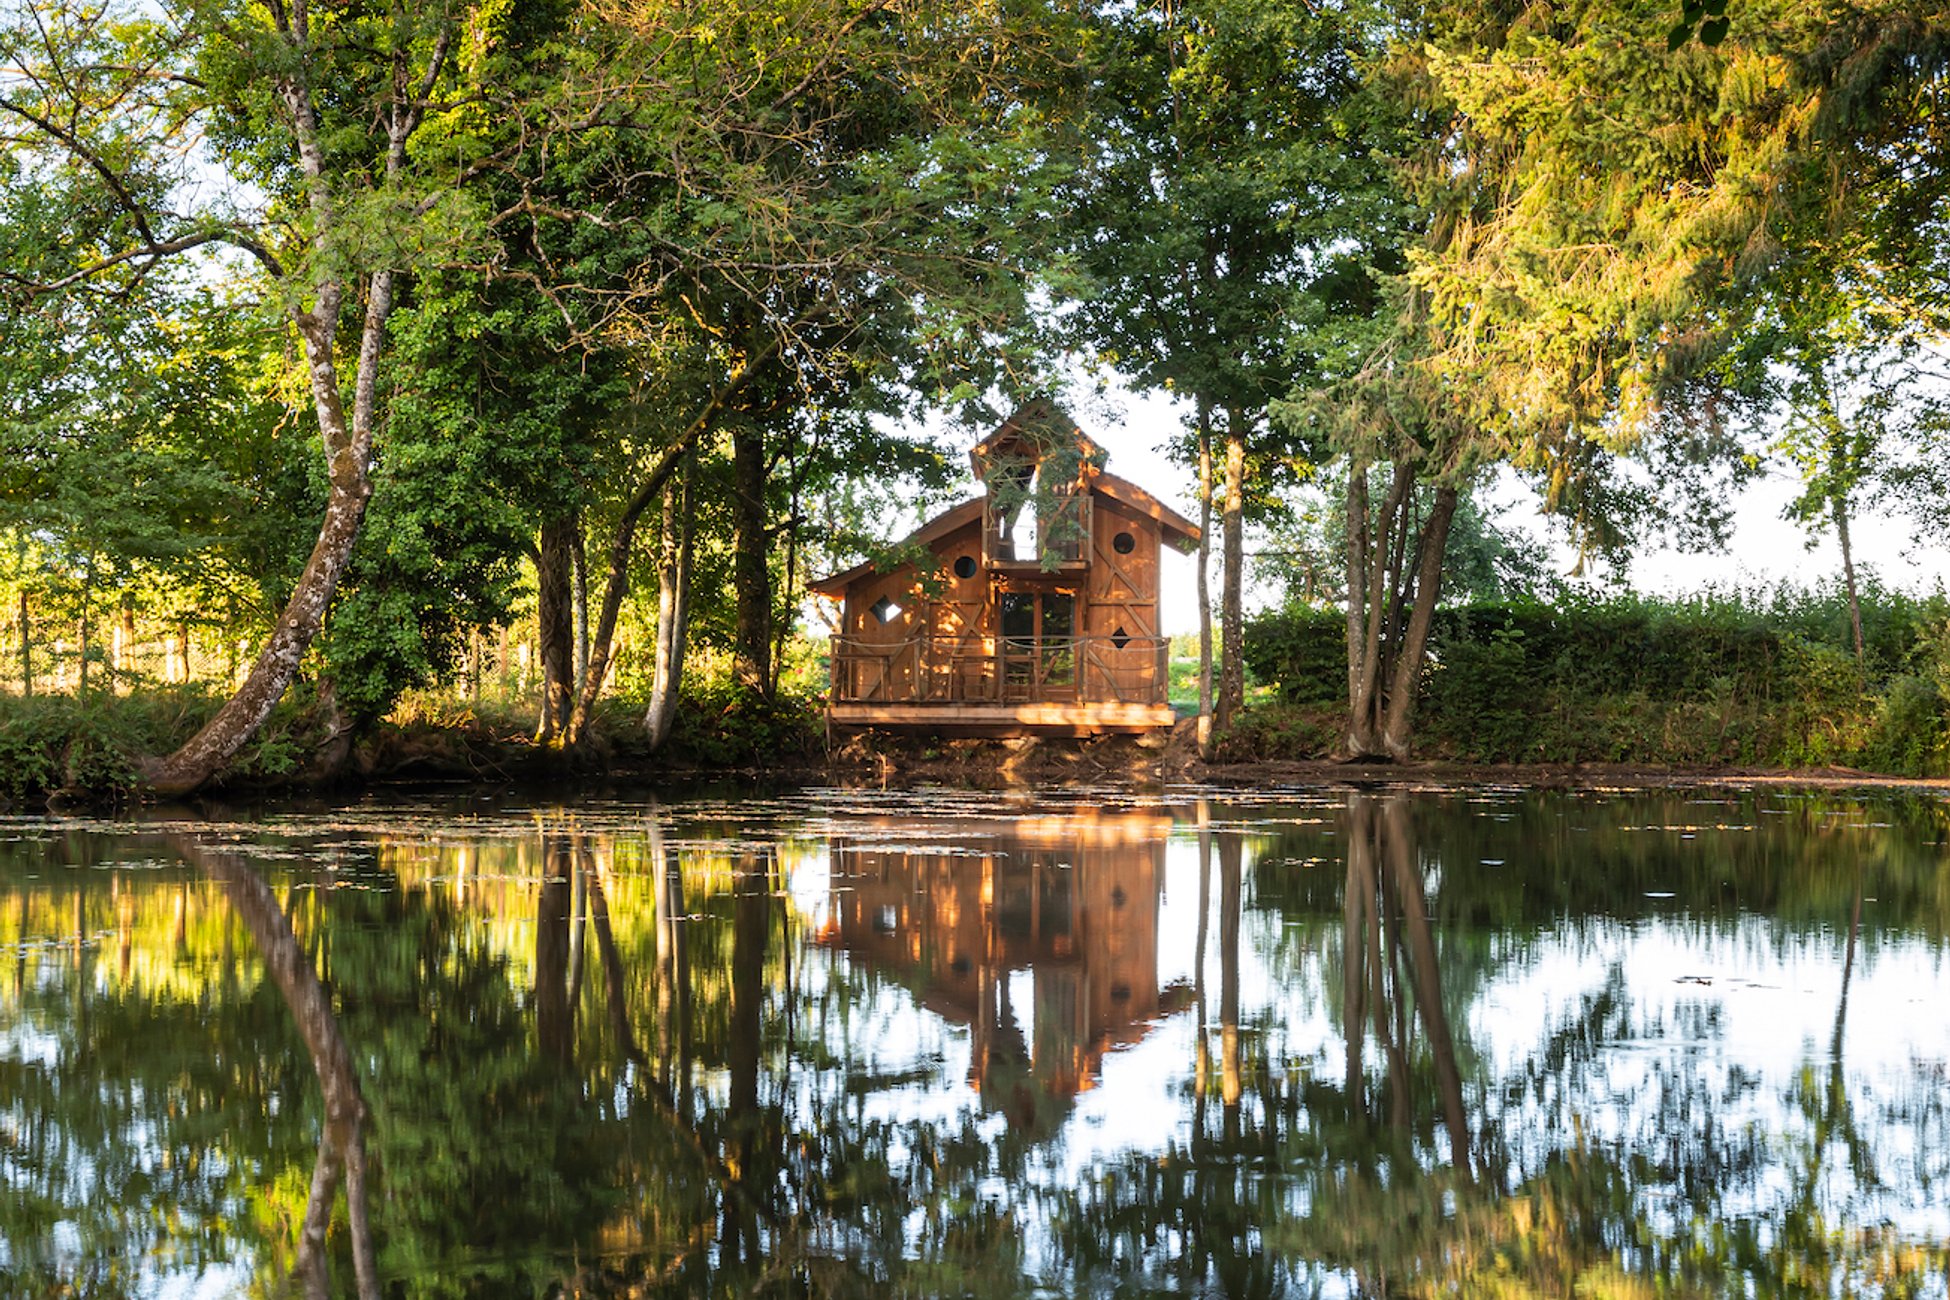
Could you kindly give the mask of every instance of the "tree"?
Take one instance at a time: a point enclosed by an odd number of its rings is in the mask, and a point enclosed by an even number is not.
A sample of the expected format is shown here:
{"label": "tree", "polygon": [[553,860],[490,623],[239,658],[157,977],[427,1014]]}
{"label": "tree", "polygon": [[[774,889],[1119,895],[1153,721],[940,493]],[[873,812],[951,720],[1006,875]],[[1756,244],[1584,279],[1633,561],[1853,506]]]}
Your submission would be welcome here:
{"label": "tree", "polygon": [[[1391,264],[1400,230],[1382,152],[1387,137],[1386,114],[1363,93],[1357,66],[1372,38],[1359,11],[1271,0],[1196,0],[1109,16],[1094,48],[1097,99],[1072,235],[1081,282],[1071,289],[1075,333],[1136,380],[1186,397],[1200,488],[1202,532],[1209,537],[1215,488],[1223,481],[1221,663],[1216,719],[1224,727],[1243,701],[1244,527],[1250,501],[1279,460],[1266,445],[1268,404],[1294,386],[1324,381],[1350,362],[1380,300],[1369,266]],[[1213,715],[1209,600],[1201,541],[1201,719]]]}
{"label": "tree", "polygon": [[[64,231],[64,266],[50,276],[8,276],[13,295],[36,299],[63,292],[115,293],[137,285],[167,260],[193,251],[249,257],[288,316],[304,359],[329,487],[317,541],[245,681],[215,717],[176,753],[151,761],[144,777],[160,793],[185,793],[207,782],[249,740],[289,685],[325,616],[359,533],[370,494],[381,363],[397,280],[434,246],[451,244],[466,223],[452,151],[412,149],[423,128],[452,109],[450,63],[467,11],[453,3],[350,10],[314,23],[309,7],[273,0],[267,8],[114,9],[61,1],[11,13],[0,50],[8,75],[0,116],[13,124],[12,150],[61,177],[69,200],[101,213],[99,224]],[[214,169],[225,184],[195,186],[193,167]],[[348,310],[360,319],[350,347],[343,328]],[[185,211],[187,201],[214,187],[218,197]],[[254,212],[250,190],[266,196]]]}
{"label": "tree", "polygon": [[[1613,459],[1687,406],[1712,420],[1722,386],[1712,364],[1726,345],[1730,303],[1762,277],[1795,213],[1826,201],[1807,168],[1810,139],[1836,131],[1874,95],[1865,88],[1927,75],[1928,62],[1904,64],[1930,41],[1909,19],[1867,11],[1827,22],[1796,6],[1740,6],[1716,47],[1664,48],[1670,15],[1601,0],[1542,8],[1428,4],[1403,17],[1377,74],[1421,114],[1421,143],[1405,157],[1404,184],[1425,217],[1406,275],[1397,284],[1394,334],[1328,402],[1297,405],[1342,452],[1349,492],[1349,682],[1348,752],[1355,757],[1404,758],[1412,747],[1413,706],[1457,496],[1484,464],[1505,462],[1544,485],[1546,508],[1564,514],[1583,540],[1614,528]],[[1368,469],[1386,463],[1394,476],[1378,510],[1369,510]],[[1426,516],[1408,512],[1418,480],[1436,489]],[[1863,55],[1853,67],[1833,60],[1844,49]]]}

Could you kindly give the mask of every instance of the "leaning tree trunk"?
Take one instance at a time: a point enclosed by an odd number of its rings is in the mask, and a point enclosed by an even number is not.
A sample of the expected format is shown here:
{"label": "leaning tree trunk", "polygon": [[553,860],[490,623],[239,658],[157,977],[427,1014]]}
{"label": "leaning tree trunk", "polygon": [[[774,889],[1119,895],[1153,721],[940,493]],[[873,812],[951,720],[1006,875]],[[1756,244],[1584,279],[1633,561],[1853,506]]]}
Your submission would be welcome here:
{"label": "leaning tree trunk", "polygon": [[1415,702],[1440,589],[1444,551],[1459,497],[1456,487],[1439,485],[1427,518],[1415,518],[1414,468],[1398,462],[1380,512],[1371,512],[1366,465],[1352,464],[1347,489],[1347,662],[1349,703],[1343,743],[1348,759],[1402,761],[1411,753]]}
{"label": "leaning tree trunk", "polygon": [[764,440],[761,430],[742,421],[733,431],[733,501],[734,537],[733,578],[736,608],[734,647],[734,676],[740,687],[764,698],[770,691],[770,631],[771,603],[765,483]]}
{"label": "leaning tree trunk", "polygon": [[[312,40],[305,9],[273,7],[273,24],[292,55],[292,71],[276,78],[273,88],[290,119],[312,223],[313,249],[307,264],[322,269],[309,287],[310,307],[293,303],[290,314],[299,334],[328,469],[329,491],[318,539],[287,602],[246,679],[216,716],[173,754],[143,764],[143,780],[159,794],[186,794],[211,780],[256,733],[289,686],[321,626],[358,537],[372,488],[370,474],[381,354],[393,301],[394,271],[374,270],[365,283],[365,305],[349,413],[344,402],[335,348],[347,285],[331,270],[341,259],[339,178],[327,160],[319,114],[305,71]],[[408,143],[423,121],[429,93],[442,74],[451,46],[452,26],[445,25],[437,36],[416,92],[396,95],[386,117],[385,180],[396,186],[405,170]]]}
{"label": "leaning tree trunk", "polygon": [[590,641],[588,666],[567,727],[567,743],[578,744],[584,738],[596,703],[606,681],[616,625],[630,584],[629,573],[634,551],[635,529],[643,513],[661,495],[672,474],[689,458],[700,439],[711,429],[729,401],[749,383],[755,372],[775,355],[780,345],[776,339],[750,357],[705,401],[689,425],[658,456],[623,509],[610,539],[603,600]]}
{"label": "leaning tree trunk", "polygon": [[1225,502],[1223,523],[1220,682],[1215,723],[1221,731],[1233,725],[1244,702],[1243,656],[1243,599],[1244,432],[1242,415],[1235,409],[1228,413],[1225,467]]}

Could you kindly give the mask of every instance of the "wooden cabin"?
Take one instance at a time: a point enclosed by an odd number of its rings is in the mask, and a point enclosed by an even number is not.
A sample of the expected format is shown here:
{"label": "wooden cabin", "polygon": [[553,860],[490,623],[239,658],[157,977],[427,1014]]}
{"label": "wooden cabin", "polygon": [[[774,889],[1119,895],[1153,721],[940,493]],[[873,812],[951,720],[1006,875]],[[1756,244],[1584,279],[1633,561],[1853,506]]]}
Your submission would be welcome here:
{"label": "wooden cabin", "polygon": [[841,603],[839,629],[832,639],[828,722],[837,729],[892,728],[964,735],[1090,734],[1170,728],[1175,718],[1168,700],[1168,642],[1158,625],[1161,547],[1195,545],[1199,529],[1145,490],[1106,471],[1104,454],[1057,407],[1041,401],[1025,406],[970,452],[981,493],[929,521],[907,538],[901,551],[917,557],[883,572],[866,563],[812,584],[813,592]]}

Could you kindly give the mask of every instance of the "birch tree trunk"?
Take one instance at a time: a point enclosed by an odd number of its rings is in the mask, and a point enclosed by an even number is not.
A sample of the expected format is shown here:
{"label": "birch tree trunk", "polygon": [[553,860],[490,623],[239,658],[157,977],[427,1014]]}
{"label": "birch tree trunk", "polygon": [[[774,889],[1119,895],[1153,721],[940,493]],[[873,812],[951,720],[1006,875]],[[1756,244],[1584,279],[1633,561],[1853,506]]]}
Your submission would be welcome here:
{"label": "birch tree trunk", "polygon": [[1243,705],[1243,519],[1244,435],[1241,412],[1229,410],[1225,452],[1225,499],[1223,523],[1220,679],[1215,720],[1220,731],[1232,726]]}
{"label": "birch tree trunk", "polygon": [[1213,452],[1209,401],[1201,396],[1198,403],[1198,431],[1200,534],[1197,559],[1197,590],[1200,646],[1197,739],[1201,759],[1210,760],[1213,753],[1213,709],[1214,703],[1213,660],[1213,622],[1209,575],[1213,494]]}

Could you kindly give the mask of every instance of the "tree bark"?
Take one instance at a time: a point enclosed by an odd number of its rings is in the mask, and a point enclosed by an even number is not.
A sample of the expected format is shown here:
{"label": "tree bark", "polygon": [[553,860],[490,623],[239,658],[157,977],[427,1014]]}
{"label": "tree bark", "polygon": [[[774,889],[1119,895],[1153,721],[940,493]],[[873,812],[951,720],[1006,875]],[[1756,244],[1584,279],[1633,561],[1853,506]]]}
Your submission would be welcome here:
{"label": "tree bark", "polygon": [[629,589],[629,571],[638,520],[664,489],[672,474],[682,466],[734,396],[747,386],[754,374],[778,352],[779,342],[775,337],[767,346],[746,359],[719,390],[711,394],[684,431],[660,453],[623,510],[611,539],[603,602],[591,643],[589,668],[568,727],[570,743],[580,743],[606,679],[616,624]]}
{"label": "tree bark", "polygon": [[1433,617],[1440,594],[1443,559],[1459,495],[1452,486],[1438,487],[1430,517],[1423,523],[1413,601],[1399,654],[1394,665],[1394,678],[1386,706],[1383,741],[1388,756],[1398,762],[1408,759],[1412,747],[1414,710]]}
{"label": "tree bark", "polygon": [[771,604],[765,484],[764,437],[761,429],[743,420],[733,429],[733,580],[736,608],[733,675],[742,688],[762,698],[769,698],[771,680],[770,663],[770,630]]}
{"label": "tree bark", "polygon": [[590,642],[585,535],[579,512],[572,521],[572,535],[569,553],[571,576],[571,599],[573,614],[573,683],[572,698],[579,698],[587,681],[590,651]]}
{"label": "tree bark", "polygon": [[1214,703],[1213,662],[1213,624],[1209,574],[1213,496],[1213,450],[1209,400],[1202,396],[1198,400],[1197,424],[1199,471],[1200,533],[1197,561],[1197,588],[1200,646],[1199,673],[1199,706],[1197,740],[1201,759],[1210,760],[1213,754],[1213,707]]}
{"label": "tree bark", "polygon": [[1220,681],[1215,718],[1217,728],[1223,730],[1233,726],[1243,705],[1243,564],[1244,432],[1242,412],[1235,409],[1228,411],[1225,468],[1225,500],[1223,528]]}
{"label": "tree bark", "polygon": [[1412,750],[1415,699],[1441,585],[1443,558],[1459,495],[1454,486],[1438,486],[1428,517],[1417,526],[1412,517],[1414,470],[1399,462],[1378,515],[1371,514],[1366,465],[1351,465],[1347,490],[1347,636],[1349,704],[1343,742],[1350,760],[1405,760]]}
{"label": "tree bark", "polygon": [[542,701],[536,739],[545,745],[564,741],[575,699],[573,684],[574,665],[571,557],[574,526],[570,518],[562,517],[542,522],[535,560],[537,576],[537,649],[542,671]]}
{"label": "tree bark", "polygon": [[668,739],[676,717],[687,638],[690,569],[693,555],[695,458],[688,463],[681,484],[665,486],[659,569],[659,609],[651,696],[644,719],[651,751],[659,750]]}
{"label": "tree bark", "polygon": [[33,693],[32,632],[30,604],[28,594],[23,586],[18,599],[19,631],[19,657],[23,697],[31,697]]}

